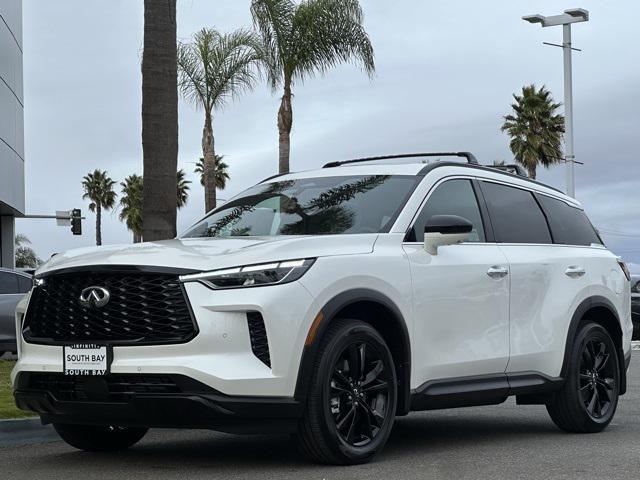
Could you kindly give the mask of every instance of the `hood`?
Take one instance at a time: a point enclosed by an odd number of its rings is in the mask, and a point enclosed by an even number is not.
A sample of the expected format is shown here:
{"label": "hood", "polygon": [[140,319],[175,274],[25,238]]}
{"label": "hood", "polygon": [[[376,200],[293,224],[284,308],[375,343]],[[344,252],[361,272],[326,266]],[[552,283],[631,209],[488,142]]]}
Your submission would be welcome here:
{"label": "hood", "polygon": [[114,245],[76,249],[55,255],[37,270],[36,274],[42,274],[61,269],[99,265],[155,266],[204,271],[267,262],[328,256],[372,253],[377,234],[352,235],[298,236],[214,238],[197,238],[177,239],[128,245]]}

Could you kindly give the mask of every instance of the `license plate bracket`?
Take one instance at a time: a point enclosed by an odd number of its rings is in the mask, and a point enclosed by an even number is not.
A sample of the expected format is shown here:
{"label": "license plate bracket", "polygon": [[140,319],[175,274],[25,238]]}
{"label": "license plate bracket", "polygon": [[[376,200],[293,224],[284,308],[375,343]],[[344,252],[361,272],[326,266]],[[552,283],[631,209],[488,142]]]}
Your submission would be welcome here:
{"label": "license plate bracket", "polygon": [[79,344],[65,345],[63,348],[63,370],[65,375],[78,376],[103,376],[109,374],[113,356],[113,350],[111,346],[86,343],[77,343]]}

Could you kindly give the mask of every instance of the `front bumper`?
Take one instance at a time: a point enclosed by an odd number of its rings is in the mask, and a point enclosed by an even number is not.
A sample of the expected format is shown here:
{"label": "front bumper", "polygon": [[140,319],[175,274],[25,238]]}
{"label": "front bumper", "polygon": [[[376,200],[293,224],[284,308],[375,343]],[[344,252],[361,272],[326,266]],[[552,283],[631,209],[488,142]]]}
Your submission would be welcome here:
{"label": "front bumper", "polygon": [[38,413],[44,423],[169,428],[191,428],[210,429],[233,433],[252,433],[293,432],[302,413],[301,404],[291,398],[227,396],[193,379],[179,375],[108,375],[104,377],[72,377],[56,374],[21,372],[16,377],[15,401],[19,408]]}
{"label": "front bumper", "polygon": [[[113,346],[113,358],[110,371],[114,374],[160,374],[181,375],[194,379],[224,395],[244,397],[293,397],[305,339],[316,312],[312,296],[298,281],[286,284],[264,287],[214,291],[198,283],[185,284],[185,288],[199,332],[193,339],[186,343],[165,345],[141,345]],[[23,372],[63,373],[63,347],[58,345],[44,345],[25,342],[21,335],[18,345],[19,359],[11,376],[16,386],[16,376]],[[262,314],[270,356],[270,367],[259,359],[252,349],[247,313],[253,311]],[[28,299],[18,305],[16,323],[19,332],[21,328],[20,320],[28,306]]]}

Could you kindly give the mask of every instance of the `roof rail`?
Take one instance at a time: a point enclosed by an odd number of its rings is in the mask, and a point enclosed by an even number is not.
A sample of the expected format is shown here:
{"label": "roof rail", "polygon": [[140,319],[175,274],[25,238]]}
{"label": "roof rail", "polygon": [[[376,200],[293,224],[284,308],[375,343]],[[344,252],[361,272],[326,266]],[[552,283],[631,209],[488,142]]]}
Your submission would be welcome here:
{"label": "roof rail", "polygon": [[496,169],[520,176],[522,177],[529,178],[529,176],[525,169],[521,166],[516,164],[504,164],[502,165],[486,165],[487,167]]}
{"label": "roof rail", "polygon": [[420,153],[400,154],[380,156],[367,157],[341,161],[336,161],[325,164],[322,168],[330,168],[348,164],[392,159],[396,159],[418,157],[431,157],[454,156],[466,158],[468,164],[478,165],[479,163],[474,155],[469,152],[428,152],[424,153]]}

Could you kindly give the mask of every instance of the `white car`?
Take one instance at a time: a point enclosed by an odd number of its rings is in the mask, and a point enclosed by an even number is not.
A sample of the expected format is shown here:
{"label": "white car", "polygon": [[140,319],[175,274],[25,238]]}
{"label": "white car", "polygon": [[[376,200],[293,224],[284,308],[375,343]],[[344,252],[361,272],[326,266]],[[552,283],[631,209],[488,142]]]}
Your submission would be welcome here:
{"label": "white car", "polygon": [[462,152],[468,163],[436,161],[449,154],[414,154],[331,163],[321,170],[288,174],[265,180],[211,212],[176,240],[80,249],[57,255],[37,271],[33,290],[17,309],[19,359],[12,375],[18,407],[38,413],[67,443],[84,450],[127,449],[153,427],[202,428],[233,432],[296,432],[302,451],[317,461],[339,464],[365,463],[384,447],[396,417],[413,411],[500,403],[514,394],[519,404],[545,404],[554,423],[569,432],[597,432],[613,419],[619,396],[625,393],[632,331],[629,278],[626,266],[607,250],[578,203],[554,189],[518,175],[478,165],[472,155]]}

